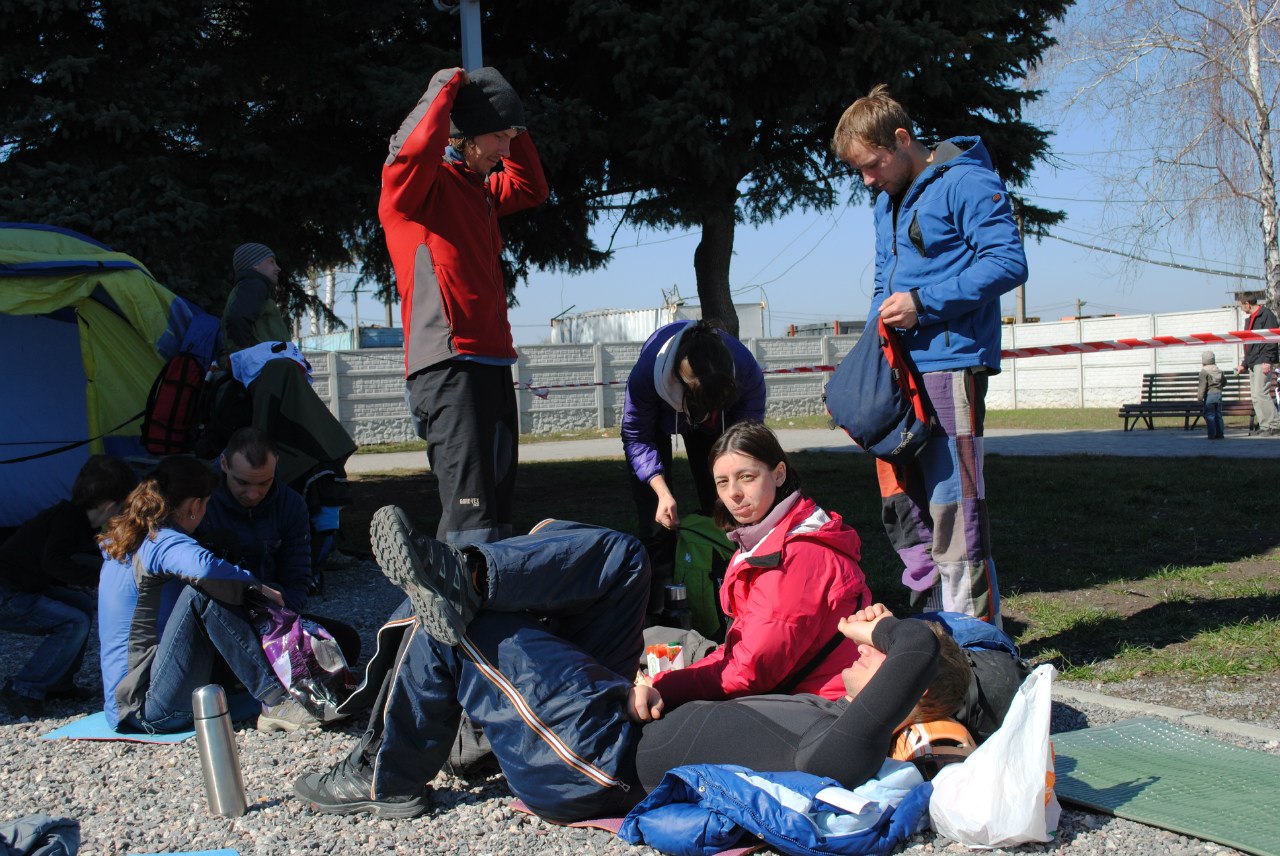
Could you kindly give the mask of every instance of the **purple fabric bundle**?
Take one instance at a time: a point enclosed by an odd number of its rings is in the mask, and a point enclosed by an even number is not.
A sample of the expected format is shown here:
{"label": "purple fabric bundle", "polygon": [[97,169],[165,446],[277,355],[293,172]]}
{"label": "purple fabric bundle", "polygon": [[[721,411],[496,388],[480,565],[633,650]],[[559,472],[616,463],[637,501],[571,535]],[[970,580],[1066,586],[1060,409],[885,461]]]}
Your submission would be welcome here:
{"label": "purple fabric bundle", "polygon": [[325,628],[289,609],[255,597],[249,607],[254,626],[260,638],[265,655],[275,674],[292,697],[323,722],[338,719],[337,708],[355,688],[354,679],[337,642]]}

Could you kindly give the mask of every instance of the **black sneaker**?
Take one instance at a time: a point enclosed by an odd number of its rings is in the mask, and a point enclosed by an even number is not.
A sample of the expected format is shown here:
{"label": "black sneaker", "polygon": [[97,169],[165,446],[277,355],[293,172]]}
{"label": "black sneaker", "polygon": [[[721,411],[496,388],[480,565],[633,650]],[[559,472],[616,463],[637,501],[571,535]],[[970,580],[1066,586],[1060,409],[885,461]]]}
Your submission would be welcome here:
{"label": "black sneaker", "polygon": [[376,559],[384,574],[410,597],[420,626],[435,639],[450,646],[459,644],[467,626],[480,607],[482,599],[473,582],[464,557],[457,548],[417,533],[403,510],[395,506],[385,506],[374,514],[371,524],[371,540]]}
{"label": "black sneaker", "polygon": [[306,801],[318,812],[334,814],[368,813],[389,818],[410,818],[419,816],[428,809],[426,789],[414,796],[402,796],[379,799],[373,797],[372,768],[348,755],[326,772],[305,774],[294,783],[294,791],[297,796]]}
{"label": "black sneaker", "polygon": [[44,715],[44,704],[42,700],[27,696],[14,689],[12,679],[6,679],[0,690],[0,703],[13,718],[33,720]]}

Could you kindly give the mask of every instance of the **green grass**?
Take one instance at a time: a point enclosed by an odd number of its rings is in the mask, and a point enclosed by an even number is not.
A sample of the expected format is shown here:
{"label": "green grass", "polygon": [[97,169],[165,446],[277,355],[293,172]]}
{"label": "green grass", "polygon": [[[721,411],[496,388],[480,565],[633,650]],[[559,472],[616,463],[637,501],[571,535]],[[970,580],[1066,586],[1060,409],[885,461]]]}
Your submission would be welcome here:
{"label": "green grass", "polygon": [[[988,410],[985,425],[989,428],[1001,428],[1047,430],[1118,429],[1122,426],[1115,414],[1116,408],[1092,408],[1086,409],[1057,408],[1049,409]],[[521,444],[607,437],[618,438],[617,427],[605,429],[590,429],[542,434],[523,434],[520,439]],[[766,420],[771,428],[808,429],[825,429],[829,427],[829,418],[824,414],[819,415],[798,416]],[[357,454],[415,451],[425,451],[426,442],[415,440],[404,442],[371,445],[359,447]]]}
{"label": "green grass", "polygon": [[1005,609],[1027,616],[1037,635],[1047,635],[1064,632],[1069,629],[1076,630],[1100,625],[1104,622],[1118,620],[1119,614],[1115,611],[1089,606],[1065,607],[1054,601],[1041,597],[1018,595],[1005,597]]}
{"label": "green grass", "polygon": [[[1249,460],[1187,458],[1176,461],[1078,456],[1023,458],[995,456],[987,460],[985,475],[993,541],[1009,629],[1032,660],[1055,662],[1068,679],[1112,681],[1136,674],[1239,675],[1255,671],[1280,672],[1280,567],[1280,517],[1264,513],[1241,516],[1241,505],[1275,494],[1276,466]],[[874,595],[896,611],[908,608],[899,561],[880,525],[880,500],[871,457],[841,453],[799,453],[793,459],[807,493],[857,528],[863,541],[861,565]],[[515,529],[523,532],[545,516],[557,516],[634,532],[636,523],[623,460],[522,463],[517,487]],[[434,479],[426,473],[359,477],[356,505],[343,513],[343,529],[352,548],[367,549],[368,517],[374,507],[395,501],[433,530],[440,511]],[[682,508],[694,507],[686,468],[674,467],[675,489]]]}
{"label": "green grass", "polygon": [[1044,430],[1121,429],[1124,423],[1116,417],[1117,408],[1061,408],[998,410],[988,408],[984,425],[986,429],[1027,429]]}
{"label": "green grass", "polygon": [[1063,679],[1112,683],[1145,676],[1187,676],[1204,679],[1280,673],[1280,622],[1272,617],[1254,621],[1243,621],[1214,630],[1196,634],[1176,648],[1153,646],[1121,646],[1113,659],[1086,665],[1070,666],[1062,671]]}

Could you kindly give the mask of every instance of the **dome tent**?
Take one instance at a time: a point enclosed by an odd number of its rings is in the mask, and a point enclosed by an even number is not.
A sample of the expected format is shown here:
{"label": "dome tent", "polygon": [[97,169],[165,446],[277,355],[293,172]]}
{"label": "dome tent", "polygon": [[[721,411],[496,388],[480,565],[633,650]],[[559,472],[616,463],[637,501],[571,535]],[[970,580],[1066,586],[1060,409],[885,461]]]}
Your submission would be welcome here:
{"label": "dome tent", "polygon": [[186,348],[208,360],[217,342],[218,320],[160,285],[141,262],[76,232],[47,225],[0,223],[0,404],[7,414],[0,422],[0,527],[14,527],[44,508],[68,497],[77,471],[91,454],[144,455],[138,429],[151,385],[168,358]]}

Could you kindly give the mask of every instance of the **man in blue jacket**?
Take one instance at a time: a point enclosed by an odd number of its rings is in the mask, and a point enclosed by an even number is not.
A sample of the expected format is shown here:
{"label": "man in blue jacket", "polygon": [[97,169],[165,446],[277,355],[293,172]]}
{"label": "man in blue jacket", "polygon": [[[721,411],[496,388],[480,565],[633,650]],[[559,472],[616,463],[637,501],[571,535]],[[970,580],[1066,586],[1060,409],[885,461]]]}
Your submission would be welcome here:
{"label": "man in blue jacket", "polygon": [[878,316],[899,332],[922,377],[937,419],[930,440],[916,460],[897,466],[878,460],[885,526],[905,566],[903,581],[926,608],[967,613],[1000,625],[999,597],[990,544],[983,476],[983,425],[988,377],[1000,370],[1001,331],[999,297],[1027,280],[1026,260],[1007,191],[979,137],[956,137],[930,149],[914,137],[912,121],[882,84],[849,106],[840,120],[833,141],[834,152],[860,174],[864,183],[875,195],[876,277],[868,324]]}

